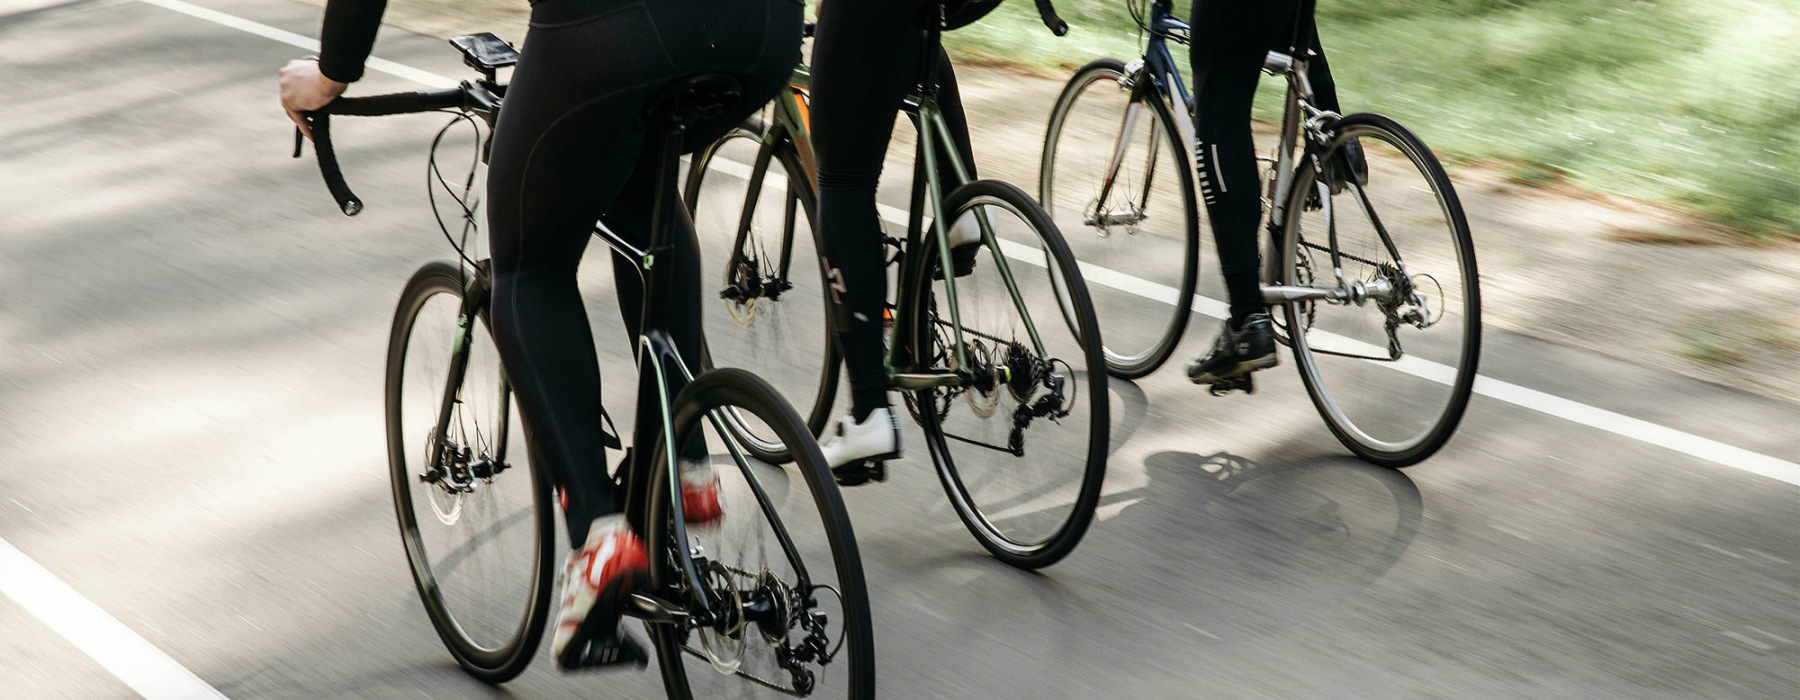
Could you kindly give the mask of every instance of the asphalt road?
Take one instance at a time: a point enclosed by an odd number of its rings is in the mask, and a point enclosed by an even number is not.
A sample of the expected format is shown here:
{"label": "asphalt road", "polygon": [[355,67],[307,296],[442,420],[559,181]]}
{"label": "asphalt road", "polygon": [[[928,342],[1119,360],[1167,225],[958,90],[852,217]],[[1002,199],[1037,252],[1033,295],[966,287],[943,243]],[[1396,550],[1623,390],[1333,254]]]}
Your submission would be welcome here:
{"label": "asphalt road", "polygon": [[[302,49],[140,0],[5,0],[0,14],[0,272],[0,698],[129,698],[146,668],[185,668],[167,688],[210,688],[230,698],[660,697],[654,673],[561,676],[544,657],[517,681],[496,690],[456,670],[420,609],[393,526],[380,421],[382,359],[393,302],[411,270],[448,252],[426,214],[421,165],[437,118],[403,116],[339,129],[340,151],[370,210],[352,221],[337,215],[310,162],[287,159],[291,131],[274,103],[274,69]],[[1434,460],[1401,473],[1361,465],[1334,442],[1290,369],[1267,372],[1258,395],[1211,399],[1169,369],[1136,384],[1114,383],[1114,450],[1100,520],[1071,558],[1037,575],[1015,571],[987,557],[951,513],[917,437],[889,483],[846,492],[870,579],[882,696],[894,698],[1145,698],[1412,697],[1789,698],[1800,687],[1800,408],[1491,330],[1482,362],[1487,381],[1455,438]],[[629,362],[604,263],[585,268],[609,405],[627,406]],[[204,0],[199,4],[290,33],[315,35],[319,10],[279,0]],[[390,31],[378,54],[441,75],[462,76],[456,54],[436,39]],[[418,87],[398,77],[371,71],[367,92]],[[1180,356],[1196,354],[1212,322],[1198,317]]]}

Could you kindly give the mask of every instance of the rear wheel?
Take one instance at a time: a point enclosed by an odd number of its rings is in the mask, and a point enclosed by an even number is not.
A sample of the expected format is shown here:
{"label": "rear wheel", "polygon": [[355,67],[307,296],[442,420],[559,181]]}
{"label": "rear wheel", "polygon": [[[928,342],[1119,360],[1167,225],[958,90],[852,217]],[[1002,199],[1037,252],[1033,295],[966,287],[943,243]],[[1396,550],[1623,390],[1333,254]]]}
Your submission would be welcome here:
{"label": "rear wheel", "polygon": [[[529,459],[483,306],[470,319],[464,316],[465,275],[456,265],[435,262],[419,270],[407,284],[394,318],[387,359],[385,408],[392,491],[401,535],[420,596],[436,631],[457,662],[470,674],[491,684],[510,680],[530,664],[542,636],[548,611],[554,526],[548,486]],[[447,385],[455,395],[441,433],[438,428]]]}
{"label": "rear wheel", "polygon": [[[1101,490],[1109,444],[1110,401],[1097,321],[1073,255],[1040,207],[1016,187],[995,181],[976,181],[952,191],[944,202],[951,220],[985,216],[999,245],[982,252],[971,275],[954,278],[957,313],[952,316],[948,286],[936,274],[936,247],[926,244],[901,313],[916,361],[932,371],[957,371],[969,379],[964,385],[914,391],[909,397],[952,505],[971,532],[995,557],[1020,568],[1039,568],[1056,562],[1073,550],[1091,522]],[[957,328],[968,366],[959,368]]]}
{"label": "rear wheel", "polygon": [[[814,435],[824,428],[836,390],[837,356],[830,328],[827,288],[813,227],[814,195],[791,141],[778,135],[765,145],[766,125],[752,118],[694,157],[684,192],[703,251],[702,277],[707,296],[716,300],[715,311],[702,315],[709,367],[737,367],[754,370],[794,402]],[[761,459],[780,462],[787,459],[770,427],[732,412],[725,419],[747,448]]]}
{"label": "rear wheel", "polygon": [[1461,205],[1442,166],[1422,141],[1392,120],[1379,115],[1361,114],[1340,119],[1319,163],[1331,163],[1351,141],[1361,145],[1368,167],[1365,185],[1350,184],[1334,195],[1322,184],[1309,156],[1298,170],[1279,252],[1286,284],[1336,286],[1331,240],[1334,232],[1342,277],[1361,298],[1345,302],[1305,302],[1286,304],[1286,328],[1304,384],[1330,429],[1350,450],[1367,461],[1389,467],[1403,467],[1426,459],[1442,447],[1454,432],[1469,401],[1479,358],[1481,329],[1478,273],[1472,239]]}
{"label": "rear wheel", "polygon": [[[861,564],[850,522],[835,484],[816,443],[795,412],[768,383],[747,372],[734,368],[710,371],[695,379],[673,402],[672,427],[681,445],[697,432],[704,434],[720,481],[724,517],[712,525],[676,528],[667,469],[663,468],[652,491],[650,552],[659,553],[652,565],[652,590],[666,600],[691,600],[699,590],[716,602],[713,621],[687,629],[674,624],[650,624],[669,697],[808,697],[862,699],[874,697],[875,681],[872,628]],[[774,466],[733,449],[723,418],[729,413],[756,418],[794,459],[790,470]],[[666,442],[651,463],[664,465]]]}
{"label": "rear wheel", "polygon": [[[1198,249],[1200,213],[1195,200],[1192,171],[1172,112],[1152,85],[1126,86],[1123,63],[1115,59],[1100,59],[1085,66],[1067,83],[1052,112],[1044,143],[1039,186],[1040,201],[1065,236],[1075,258],[1088,265],[1088,282],[1098,290],[1094,297],[1096,314],[1105,319],[1105,363],[1115,376],[1132,379],[1148,375],[1162,365],[1175,350],[1188,322],[1200,266]],[[1214,284],[1213,294],[1223,293],[1222,281]],[[1152,81],[1155,77],[1139,74],[1137,81]]]}

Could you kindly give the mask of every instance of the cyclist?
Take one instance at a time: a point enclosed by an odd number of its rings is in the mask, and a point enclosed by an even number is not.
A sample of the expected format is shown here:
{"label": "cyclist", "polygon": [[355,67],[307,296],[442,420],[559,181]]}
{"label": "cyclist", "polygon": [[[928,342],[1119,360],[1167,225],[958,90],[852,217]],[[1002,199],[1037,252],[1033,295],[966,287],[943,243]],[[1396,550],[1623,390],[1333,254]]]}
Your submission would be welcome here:
{"label": "cyclist", "polygon": [[[901,446],[900,422],[888,399],[889,383],[883,355],[883,327],[888,287],[882,232],[875,205],[876,191],[895,116],[906,93],[918,83],[927,23],[937,21],[940,0],[831,0],[821,3],[812,59],[811,132],[818,163],[818,223],[833,289],[838,332],[851,389],[851,411],[821,445],[828,464],[841,473],[847,465],[899,458]],[[940,49],[939,102],[961,159],[974,177],[974,160],[965,116],[952,68]],[[970,219],[950,231],[957,274],[968,274],[981,234]],[[999,0],[963,3],[948,24],[953,28],[971,22],[993,9]]]}
{"label": "cyclist", "polygon": [[[1214,385],[1278,363],[1271,321],[1260,292],[1257,228],[1261,213],[1259,180],[1250,123],[1251,107],[1264,58],[1270,50],[1288,50],[1299,13],[1312,13],[1313,0],[1245,2],[1238,0],[1195,0],[1192,6],[1190,56],[1195,94],[1195,161],[1207,213],[1211,221],[1229,299],[1230,315],[1209,351],[1187,366],[1187,376],[1195,383]],[[1305,39],[1314,53],[1308,74],[1319,108],[1334,112],[1340,110],[1336,91],[1316,29]],[[1337,192],[1346,173],[1366,182],[1366,166],[1354,142],[1341,152],[1345,158],[1328,166],[1325,178]]]}
{"label": "cyclist", "polygon": [[[523,56],[515,69],[492,143],[488,199],[493,285],[493,333],[526,424],[531,456],[548,467],[564,498],[565,524],[575,549],[567,559],[553,653],[562,669],[646,660],[646,654],[618,630],[623,603],[648,569],[644,545],[625,522],[605,466],[598,368],[593,337],[576,283],[576,270],[596,220],[644,245],[650,237],[658,148],[646,148],[645,108],[668,84],[699,73],[727,72],[739,78],[743,94],[722,115],[687,132],[688,150],[707,145],[772,98],[784,84],[799,53],[801,6],[798,0],[687,0],[679,3],[632,0],[534,0]],[[324,107],[361,76],[385,7],[385,0],[329,0],[325,13],[319,61],[291,61],[280,73],[282,104],[296,124],[310,133],[301,112]],[[701,366],[698,240],[685,213],[675,219],[674,250],[663,255],[686,282],[676,285],[669,312],[686,363]],[[700,445],[683,446],[683,508],[690,521],[709,522],[721,516],[717,482]],[[642,314],[642,282],[631,265],[614,262],[619,303],[632,337]]]}

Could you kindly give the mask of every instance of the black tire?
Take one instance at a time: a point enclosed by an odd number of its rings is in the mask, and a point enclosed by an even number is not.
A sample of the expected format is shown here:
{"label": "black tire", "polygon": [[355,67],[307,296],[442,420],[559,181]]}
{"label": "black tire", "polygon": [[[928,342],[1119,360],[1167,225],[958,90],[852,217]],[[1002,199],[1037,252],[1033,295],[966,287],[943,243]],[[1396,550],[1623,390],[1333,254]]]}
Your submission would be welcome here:
{"label": "black tire", "polygon": [[[665,467],[654,477],[647,522],[654,523],[647,546],[652,555],[651,587],[670,600],[682,600],[691,583],[674,552],[698,550],[711,560],[747,572],[753,565],[798,590],[798,570],[805,569],[814,586],[827,585],[836,596],[819,587],[807,593],[825,615],[823,634],[839,647],[830,664],[807,663],[817,685],[806,696],[862,700],[875,697],[875,671],[872,627],[862,566],[851,524],[835,483],[816,442],[791,406],[766,381],[739,368],[726,368],[702,373],[673,400],[671,426],[677,441],[684,443],[695,430],[710,432],[725,505],[725,518],[710,527],[686,529],[687,541],[677,537],[671,507],[670,479]],[[649,624],[669,698],[690,698],[698,695],[789,695],[738,676],[723,676],[712,665],[709,643],[733,644],[731,634],[703,627],[686,633],[674,625]],[[719,421],[707,420],[730,408],[754,416],[782,440],[793,457],[791,469],[716,455],[724,442]],[[763,625],[738,628],[736,672],[785,683],[788,691],[794,691],[792,676],[773,661],[775,643]],[[759,535],[756,546],[732,540],[747,525]],[[659,443],[652,464],[665,465],[666,443]],[[754,550],[764,559],[759,565],[745,562]],[[777,531],[785,532],[793,549],[784,548]],[[731,554],[734,544],[742,545],[743,553]],[[788,628],[784,645],[798,628]],[[753,580],[741,574],[735,581]]]}
{"label": "black tire", "polygon": [[[1118,86],[1126,67],[1117,59],[1098,59],[1077,70],[1056,101],[1048,123],[1040,165],[1039,202],[1050,213],[1079,261],[1151,281],[1151,288],[1111,291],[1095,299],[1097,314],[1107,319],[1105,359],[1112,375],[1133,380],[1154,372],[1173,354],[1189,321],[1200,266],[1200,210],[1195,200],[1194,175],[1172,111],[1147,74],[1137,77],[1141,84],[1127,89]],[[1111,187],[1103,185],[1115,147],[1127,126],[1134,129]],[[1155,117],[1149,128],[1129,116],[1147,106]],[[1128,223],[1109,222],[1096,215],[1100,212],[1120,212],[1132,218]],[[1156,302],[1145,302],[1143,293],[1168,297]]]}
{"label": "black tire", "polygon": [[[950,501],[969,530],[996,558],[1019,568],[1034,569],[1053,564],[1071,552],[1089,527],[1102,489],[1109,446],[1110,402],[1098,323],[1075,259],[1047,215],[1029,196],[1010,184],[978,180],[950,192],[944,208],[954,218],[985,210],[1004,249],[983,251],[970,276],[956,278],[958,305],[970,362],[978,376],[1001,377],[993,368],[1005,364],[1009,378],[1026,378],[1026,382],[919,390],[909,396]],[[899,315],[908,326],[900,336],[929,355],[917,359],[940,371],[952,363],[952,334],[942,280],[936,279],[937,247],[928,243],[910,272],[909,296]],[[1035,417],[1021,434],[1023,455],[968,444],[967,440],[1011,447],[1013,421],[1021,410],[1055,395],[1049,384],[1054,376],[1065,387],[1061,403],[1069,412],[1057,420]],[[1016,303],[999,270],[1011,268],[1023,307]],[[1052,363],[1035,346],[1027,329],[1035,327]],[[1018,485],[1043,474],[1040,484]]]}
{"label": "black tire", "polygon": [[[470,490],[458,491],[447,481],[423,482],[444,387],[456,371],[452,348],[465,292],[464,271],[449,263],[430,263],[415,273],[401,295],[390,337],[386,375],[386,425],[392,489],[400,532],[419,594],[434,627],[454,659],[472,676],[492,684],[513,678],[529,665],[542,638],[548,614],[555,533],[549,484],[530,461],[496,353],[478,341],[489,332],[485,306],[477,311],[478,323],[466,324],[471,351],[457,381],[458,402],[449,434],[472,453],[461,464],[507,465],[486,477],[469,476]],[[439,533],[463,544],[452,548],[434,543]],[[425,522],[420,523],[420,503],[425,504]]]}
{"label": "black tire", "polygon": [[[1451,438],[1466,408],[1477,372],[1481,337],[1479,279],[1473,242],[1460,202],[1439,161],[1419,138],[1386,116],[1359,113],[1336,122],[1332,141],[1322,150],[1310,147],[1297,173],[1277,254],[1286,283],[1330,282],[1332,268],[1325,215],[1331,211],[1347,281],[1403,280],[1422,294],[1423,305],[1403,302],[1394,315],[1437,305],[1435,321],[1421,328],[1401,321],[1392,337],[1399,341],[1401,357],[1393,358],[1388,334],[1373,329],[1390,316],[1376,300],[1363,304],[1292,303],[1285,305],[1286,329],[1301,376],[1315,405],[1336,437],[1361,459],[1390,468],[1406,467],[1430,457]],[[1329,194],[1311,163],[1328,163],[1353,138],[1367,154],[1368,183]],[[1401,275],[1378,230],[1385,230],[1406,271]],[[1341,357],[1332,351],[1368,358]],[[1332,205],[1321,207],[1321,195]]]}
{"label": "black tire", "polygon": [[[703,274],[708,296],[720,299],[720,307],[704,314],[708,368],[738,366],[763,374],[797,405],[814,436],[820,433],[829,419],[838,379],[838,352],[831,329],[829,291],[814,229],[815,195],[791,140],[784,138],[774,144],[768,162],[759,166],[754,162],[768,126],[753,117],[692,157],[683,196],[703,245]],[[754,425],[735,413],[727,418],[745,447],[763,461],[784,462],[789,458],[769,435],[768,426]],[[757,278],[772,277],[794,286],[778,295],[735,300],[723,297],[728,286],[751,270],[765,270],[774,266],[773,275],[752,275]],[[766,182],[747,231],[741,215],[749,195],[748,184],[757,178]],[[760,264],[765,257],[774,257],[771,265]],[[772,222],[779,230],[766,230]]]}

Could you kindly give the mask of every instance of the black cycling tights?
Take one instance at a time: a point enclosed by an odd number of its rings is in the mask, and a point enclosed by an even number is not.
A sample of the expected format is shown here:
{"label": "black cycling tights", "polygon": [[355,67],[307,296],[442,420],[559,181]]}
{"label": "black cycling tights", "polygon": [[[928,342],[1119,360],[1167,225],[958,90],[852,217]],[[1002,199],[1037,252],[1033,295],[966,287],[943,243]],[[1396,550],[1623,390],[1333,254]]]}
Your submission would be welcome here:
{"label": "black cycling tights", "polygon": [[[620,511],[607,471],[602,436],[600,379],[592,334],[576,281],[576,270],[597,219],[628,240],[649,244],[658,143],[648,148],[644,108],[668,83],[700,72],[737,73],[744,89],[741,103],[713,122],[691,129],[685,145],[691,150],[711,142],[776,95],[798,58],[801,6],[794,0],[695,0],[620,3],[616,0],[540,0],[532,6],[531,25],[495,131],[488,187],[494,286],[492,321],[498,347],[527,429],[532,458],[547,468],[568,496],[566,520],[572,545],[581,547],[592,519]],[[677,275],[666,320],[690,369],[700,367],[699,251],[690,219],[676,216],[672,251],[658,258]],[[642,283],[632,263],[614,259],[615,280],[626,332],[618,337],[634,344],[642,314]]]}
{"label": "black cycling tights", "polygon": [[[1251,106],[1266,54],[1271,50],[1286,50],[1293,39],[1296,13],[1312,5],[1301,0],[1195,0],[1191,17],[1192,34],[1190,54],[1193,75],[1196,131],[1196,166],[1230,299],[1232,319],[1235,323],[1263,308],[1258,279],[1257,227],[1261,216],[1260,187],[1251,129]],[[1339,109],[1335,88],[1315,29],[1309,40],[1318,56],[1311,60],[1309,76],[1319,108],[1332,111]]]}
{"label": "black cycling tights", "polygon": [[[876,209],[876,192],[895,117],[905,95],[920,79],[926,12],[936,8],[936,0],[829,0],[821,4],[817,35],[812,53],[811,132],[818,160],[818,223],[828,268],[837,276],[839,336],[852,389],[853,415],[859,419],[887,403],[887,379],[883,356],[882,313],[888,290],[881,230]],[[973,175],[974,164],[965,117],[951,66],[940,50],[939,102],[960,154]]]}

